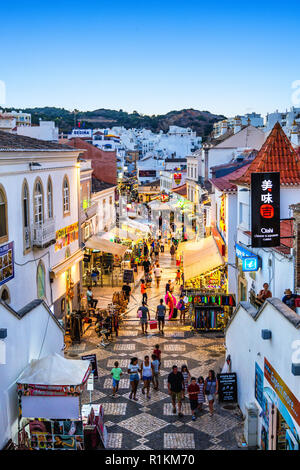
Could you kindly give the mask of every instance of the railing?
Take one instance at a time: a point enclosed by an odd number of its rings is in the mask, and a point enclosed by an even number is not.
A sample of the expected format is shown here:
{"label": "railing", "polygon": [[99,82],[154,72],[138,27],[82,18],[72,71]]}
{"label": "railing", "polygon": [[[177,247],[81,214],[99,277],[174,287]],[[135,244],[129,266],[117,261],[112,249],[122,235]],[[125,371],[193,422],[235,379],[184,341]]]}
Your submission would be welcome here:
{"label": "railing", "polygon": [[53,218],[45,221],[41,223],[34,223],[32,226],[32,245],[41,248],[45,246],[55,242],[55,219]]}

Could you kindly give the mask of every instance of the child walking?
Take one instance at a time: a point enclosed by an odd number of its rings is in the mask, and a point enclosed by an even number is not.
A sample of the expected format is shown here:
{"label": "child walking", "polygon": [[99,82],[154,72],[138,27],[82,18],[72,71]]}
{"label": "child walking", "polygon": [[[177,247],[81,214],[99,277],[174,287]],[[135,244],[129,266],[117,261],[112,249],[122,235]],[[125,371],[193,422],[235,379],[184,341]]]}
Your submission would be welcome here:
{"label": "child walking", "polygon": [[187,390],[188,386],[191,376],[188,369],[186,365],[182,365],[181,372],[183,376],[184,380],[184,388],[182,391],[182,398],[184,401],[185,397],[185,394]]}
{"label": "child walking", "polygon": [[188,385],[188,391],[190,403],[190,405],[192,413],[192,421],[196,420],[196,414],[195,414],[198,407],[198,396],[200,389],[195,377],[193,377],[192,376],[190,385]]}
{"label": "child walking", "polygon": [[116,397],[119,387],[119,383],[121,375],[123,374],[122,369],[118,367],[119,365],[118,361],[117,360],[114,364],[114,368],[111,370],[111,374],[113,378],[113,392],[112,397]]}
{"label": "child walking", "polygon": [[204,379],[201,375],[198,379],[199,392],[198,395],[198,407],[199,411],[202,411],[203,407],[203,403],[205,403],[204,385]]}

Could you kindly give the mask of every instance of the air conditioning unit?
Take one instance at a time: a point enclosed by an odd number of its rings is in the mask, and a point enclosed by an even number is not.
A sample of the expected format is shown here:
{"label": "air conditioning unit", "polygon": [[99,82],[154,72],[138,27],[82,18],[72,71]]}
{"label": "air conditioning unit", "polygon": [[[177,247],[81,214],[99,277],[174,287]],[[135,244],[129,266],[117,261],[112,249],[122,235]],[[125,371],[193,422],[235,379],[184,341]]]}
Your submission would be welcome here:
{"label": "air conditioning unit", "polygon": [[258,419],[259,411],[255,403],[251,403],[247,405],[246,406],[246,416],[244,424],[244,434],[248,447],[248,448],[253,447],[257,447],[258,439]]}

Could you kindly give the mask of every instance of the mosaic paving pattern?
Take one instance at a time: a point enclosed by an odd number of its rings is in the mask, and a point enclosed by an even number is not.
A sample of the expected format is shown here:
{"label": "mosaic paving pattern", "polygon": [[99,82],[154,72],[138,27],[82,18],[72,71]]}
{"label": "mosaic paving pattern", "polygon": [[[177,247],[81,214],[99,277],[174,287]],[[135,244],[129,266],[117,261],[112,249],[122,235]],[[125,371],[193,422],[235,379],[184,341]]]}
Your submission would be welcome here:
{"label": "mosaic paving pattern", "polygon": [[[118,336],[105,349],[96,347],[100,340],[91,327],[84,337],[84,343],[66,350],[66,357],[93,353],[97,355],[99,379],[94,382],[95,389],[92,393],[92,403],[102,403],[104,408],[105,423],[108,433],[108,449],[140,450],[181,449],[231,450],[240,448],[239,440],[243,427],[242,419],[236,411],[225,410],[216,404],[214,416],[210,417],[206,403],[201,413],[198,412],[196,421],[191,421],[191,412],[188,397],[182,403],[183,418],[174,413],[167,387],[167,378],[173,365],[187,364],[191,374],[197,377],[201,375],[206,377],[210,368],[218,372],[225,362],[224,339],[216,334],[193,334],[188,325],[184,326],[177,321],[166,322],[164,337],[149,329],[148,336],[142,335],[140,324],[136,317],[136,313],[140,300],[139,287],[130,302],[127,317],[129,321],[122,323]],[[159,390],[155,391],[151,385],[151,398],[147,399],[141,392],[143,383],[140,379],[136,396],[138,401],[128,398],[131,390],[127,370],[131,357],[137,356],[140,364],[145,355],[151,355],[156,344],[159,344],[162,354],[162,361],[159,379]],[[166,280],[175,278],[176,267],[171,266],[169,253],[161,256],[160,263],[163,273],[160,291],[153,286],[148,295],[148,304],[152,318],[160,299],[163,295]],[[118,397],[112,397],[112,378],[110,372],[116,360],[124,372],[119,385]],[[90,392],[85,392],[82,397],[82,403],[90,403]],[[176,289],[175,295],[179,296]]]}

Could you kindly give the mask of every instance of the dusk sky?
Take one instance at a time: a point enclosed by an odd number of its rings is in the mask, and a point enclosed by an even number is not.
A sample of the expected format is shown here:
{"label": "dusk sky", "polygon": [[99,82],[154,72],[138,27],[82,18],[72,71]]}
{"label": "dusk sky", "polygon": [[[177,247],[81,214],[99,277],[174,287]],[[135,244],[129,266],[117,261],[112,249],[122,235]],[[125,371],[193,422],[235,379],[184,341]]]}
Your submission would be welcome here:
{"label": "dusk sky", "polygon": [[293,0],[286,3],[276,1],[218,1],[202,3],[198,0],[176,1],[102,1],[21,1],[3,3],[0,12],[2,44],[0,60],[0,79],[6,83],[6,106],[24,107],[53,106],[84,110],[102,108],[120,109],[148,114],[156,114],[189,107],[229,116],[254,111],[262,113],[284,110],[292,105],[292,83],[300,78],[299,26],[300,2]]}

